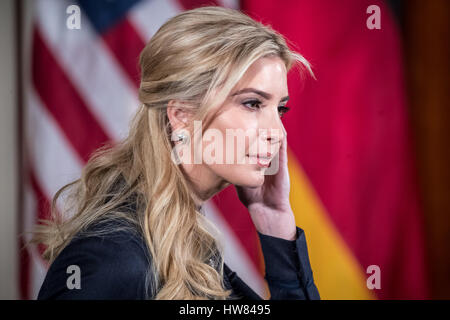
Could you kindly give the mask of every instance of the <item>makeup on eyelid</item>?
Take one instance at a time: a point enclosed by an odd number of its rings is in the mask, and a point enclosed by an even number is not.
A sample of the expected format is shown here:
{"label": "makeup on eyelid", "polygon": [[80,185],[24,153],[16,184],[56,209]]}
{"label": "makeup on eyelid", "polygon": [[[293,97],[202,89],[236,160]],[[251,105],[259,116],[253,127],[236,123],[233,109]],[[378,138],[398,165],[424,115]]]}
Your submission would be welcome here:
{"label": "makeup on eyelid", "polygon": [[[256,110],[262,108],[259,106],[260,107],[255,107],[255,105],[261,105],[262,103],[260,100],[256,99],[251,99],[249,100],[244,100],[241,104],[248,108],[252,110]],[[290,107],[288,107],[285,105],[281,106],[278,106],[278,111],[281,119],[290,109]],[[249,104],[253,106],[254,107],[249,107],[245,105]],[[281,114],[279,113],[282,112]]]}

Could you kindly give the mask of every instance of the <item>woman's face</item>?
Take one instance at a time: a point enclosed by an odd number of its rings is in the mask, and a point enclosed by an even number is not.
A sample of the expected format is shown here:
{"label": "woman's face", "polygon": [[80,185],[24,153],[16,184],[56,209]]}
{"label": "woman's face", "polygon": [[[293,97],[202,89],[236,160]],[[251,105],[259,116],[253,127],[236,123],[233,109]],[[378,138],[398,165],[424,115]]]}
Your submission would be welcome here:
{"label": "woman's face", "polygon": [[285,134],[285,130],[280,118],[287,110],[286,104],[288,99],[287,78],[287,72],[283,61],[278,57],[264,57],[254,62],[231,92],[231,94],[223,104],[212,111],[213,117],[207,128],[203,127],[202,151],[202,162],[193,166],[202,166],[202,169],[208,172],[202,176],[212,175],[219,179],[235,185],[250,187],[257,187],[263,185],[265,174],[274,174],[277,169],[274,165],[277,161],[272,161],[272,167],[266,168],[277,155]]}

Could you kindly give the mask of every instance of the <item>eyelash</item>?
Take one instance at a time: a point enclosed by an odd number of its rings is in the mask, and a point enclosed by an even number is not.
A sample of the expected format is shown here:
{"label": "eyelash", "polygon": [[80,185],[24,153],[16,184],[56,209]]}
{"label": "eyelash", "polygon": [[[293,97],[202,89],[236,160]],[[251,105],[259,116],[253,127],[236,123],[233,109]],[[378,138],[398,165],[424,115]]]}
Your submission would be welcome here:
{"label": "eyelash", "polygon": [[[245,105],[250,104],[254,105],[257,104],[261,104],[261,101],[257,100],[250,100],[242,103],[246,108],[253,109],[254,111],[255,107],[248,107]],[[290,109],[289,107],[285,106],[279,106],[278,108],[279,112],[283,112],[280,114],[280,118],[284,118],[283,117]],[[257,107],[258,110],[261,107]]]}

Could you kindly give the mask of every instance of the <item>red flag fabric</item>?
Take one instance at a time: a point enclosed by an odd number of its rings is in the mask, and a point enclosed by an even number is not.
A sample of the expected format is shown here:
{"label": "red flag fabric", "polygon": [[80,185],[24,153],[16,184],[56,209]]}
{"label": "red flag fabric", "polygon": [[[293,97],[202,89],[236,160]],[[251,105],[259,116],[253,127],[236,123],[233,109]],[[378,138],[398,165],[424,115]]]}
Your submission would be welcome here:
{"label": "red flag fabric", "polygon": [[[296,160],[302,168],[325,210],[330,221],[359,265],[364,274],[371,265],[379,266],[382,288],[370,290],[380,299],[419,299],[428,297],[424,246],[423,221],[411,143],[402,59],[402,50],[396,23],[387,4],[381,1],[325,0],[316,1],[298,0],[294,1],[254,0],[241,1],[241,10],[258,20],[270,25],[289,39],[301,54],[312,63],[318,81],[308,81],[303,91],[298,77],[294,74],[289,74],[290,112],[284,120],[289,139],[288,144]],[[380,29],[369,29],[366,23],[373,12],[366,13],[371,5],[379,6]],[[323,283],[318,279],[320,292],[328,291],[326,287],[336,285],[333,280]],[[310,251],[327,250],[318,240],[311,244]],[[332,265],[331,261],[314,259],[313,267],[320,265]],[[335,277],[340,277],[340,270],[328,270]],[[296,212],[299,216],[306,213]]]}

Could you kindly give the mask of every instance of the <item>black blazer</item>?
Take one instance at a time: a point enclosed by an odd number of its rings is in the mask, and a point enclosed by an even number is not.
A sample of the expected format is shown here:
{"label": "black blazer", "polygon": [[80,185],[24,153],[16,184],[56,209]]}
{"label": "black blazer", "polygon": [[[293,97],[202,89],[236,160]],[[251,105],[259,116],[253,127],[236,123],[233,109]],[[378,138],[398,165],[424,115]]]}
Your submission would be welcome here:
{"label": "black blazer", "polygon": [[[149,279],[145,276],[151,262],[144,240],[140,234],[131,228],[120,230],[98,236],[76,236],[59,254],[49,268],[38,295],[38,300],[56,299],[152,299]],[[319,293],[315,285],[309,261],[305,236],[303,230],[297,227],[297,239],[292,241],[265,235],[258,233],[263,253],[266,268],[265,275],[271,295],[270,299],[278,300],[283,299],[320,299]],[[245,299],[258,300],[262,298],[256,293],[234,272],[224,263],[224,283],[226,288],[233,290],[230,299]],[[68,278],[74,273],[67,268],[72,265],[78,266],[80,271],[80,288],[68,288]],[[119,221],[109,221],[118,226],[125,226]],[[106,225],[98,223],[91,228],[101,228]]]}

